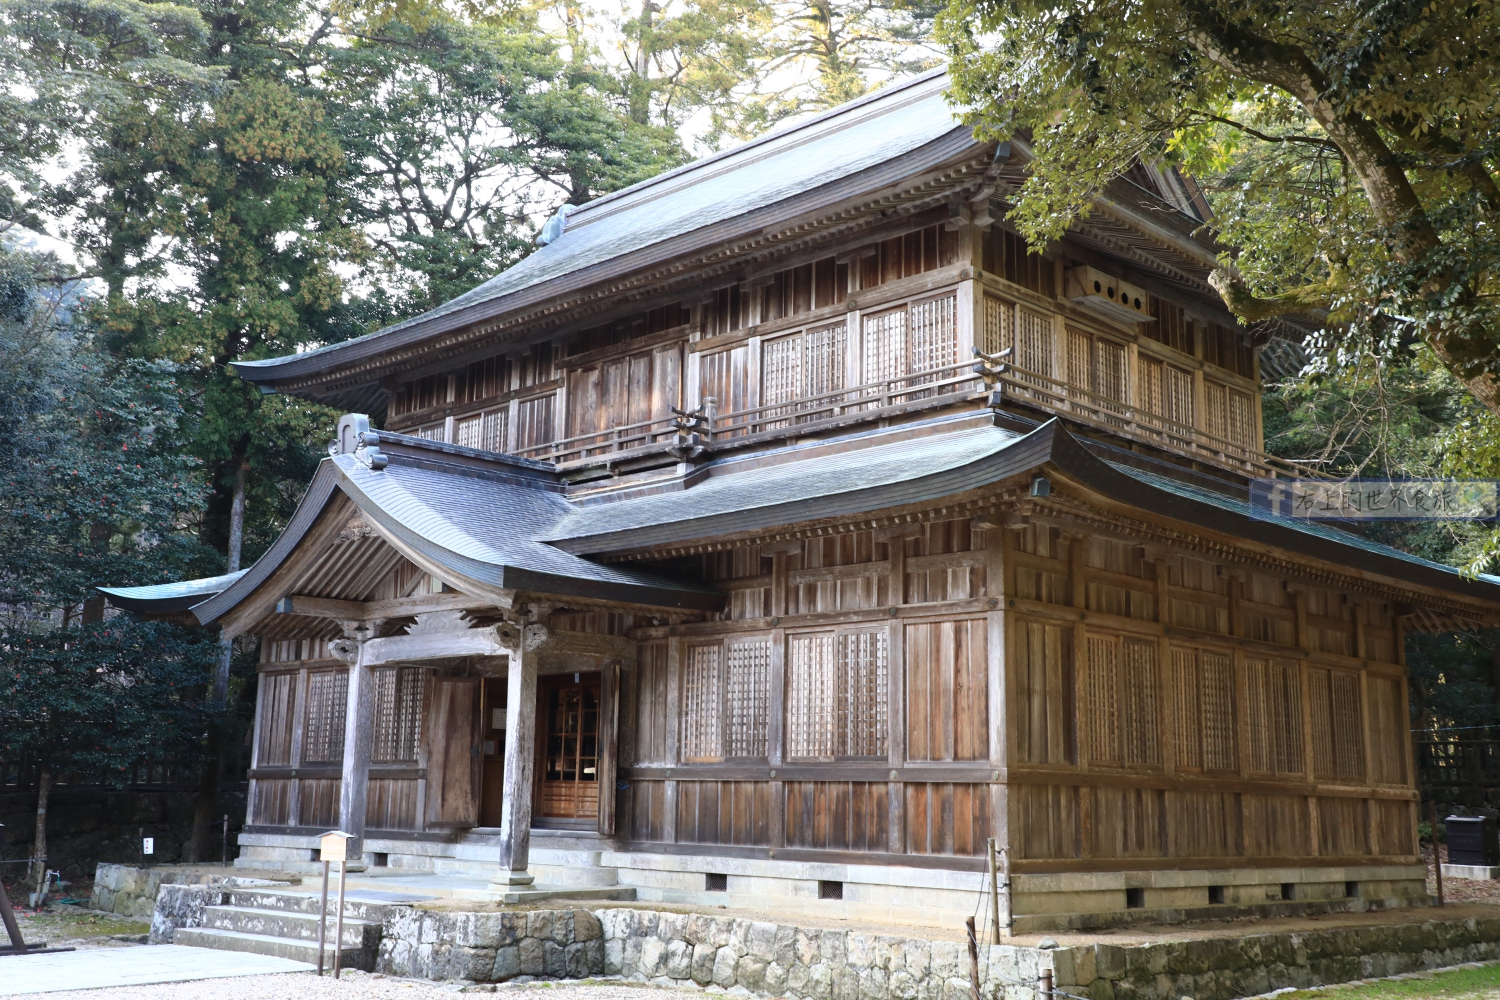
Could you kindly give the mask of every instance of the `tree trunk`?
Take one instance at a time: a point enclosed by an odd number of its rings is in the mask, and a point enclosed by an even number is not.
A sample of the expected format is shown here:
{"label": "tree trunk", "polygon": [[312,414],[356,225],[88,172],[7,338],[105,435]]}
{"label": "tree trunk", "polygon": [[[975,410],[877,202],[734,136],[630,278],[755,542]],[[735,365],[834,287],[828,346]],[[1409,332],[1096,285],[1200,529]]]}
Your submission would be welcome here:
{"label": "tree trunk", "polygon": [[38,776],[38,793],[32,856],[34,860],[32,870],[34,887],[39,889],[45,879],[47,868],[47,809],[53,782],[53,773],[50,766],[43,765]]}
{"label": "tree trunk", "polygon": [[[239,572],[241,562],[246,501],[246,487],[249,462],[241,458],[236,469],[235,484],[230,513],[230,526],[227,550],[227,573]],[[221,635],[218,661],[209,701],[213,708],[222,709],[226,703],[232,653],[232,639]]]}
{"label": "tree trunk", "polygon": [[219,827],[213,822],[218,814],[217,810],[221,767],[221,742],[215,732],[209,739],[209,758],[202,768],[197,790],[192,830],[183,847],[183,860],[187,863],[201,863],[210,861],[212,853],[208,846],[214,843],[214,833]]}

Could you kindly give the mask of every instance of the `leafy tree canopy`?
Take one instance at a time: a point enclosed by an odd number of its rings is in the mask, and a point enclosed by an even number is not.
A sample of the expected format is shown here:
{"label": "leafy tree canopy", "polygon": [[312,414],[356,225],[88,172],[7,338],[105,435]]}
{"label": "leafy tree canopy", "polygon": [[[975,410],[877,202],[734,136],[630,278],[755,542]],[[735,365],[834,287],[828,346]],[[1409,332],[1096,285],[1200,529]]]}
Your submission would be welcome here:
{"label": "leafy tree canopy", "polygon": [[1500,411],[1500,236],[1500,193],[1495,180],[1500,139],[1500,6],[1491,0],[1462,4],[1411,2],[1324,5],[1253,0],[1149,0],[1126,7],[1077,0],[949,0],[938,30],[955,57],[955,95],[981,129],[993,135],[1030,135],[1037,157],[1010,217],[1037,244],[1059,236],[1073,218],[1087,214],[1102,185],[1137,158],[1174,160],[1205,181],[1213,194],[1214,226],[1239,256],[1225,255],[1215,281],[1228,302],[1246,321],[1307,311],[1327,318],[1336,345],[1360,338],[1387,345],[1417,338],[1491,411]]}

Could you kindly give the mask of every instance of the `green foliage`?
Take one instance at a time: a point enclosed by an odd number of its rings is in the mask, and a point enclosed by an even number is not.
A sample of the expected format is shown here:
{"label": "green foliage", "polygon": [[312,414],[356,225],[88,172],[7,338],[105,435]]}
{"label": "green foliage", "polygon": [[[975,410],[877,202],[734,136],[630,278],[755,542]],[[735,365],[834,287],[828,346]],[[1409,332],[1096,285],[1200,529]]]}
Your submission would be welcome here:
{"label": "green foliage", "polygon": [[210,562],[190,527],[205,496],[195,461],[181,449],[192,402],[176,368],[168,364],[116,359],[95,349],[86,326],[74,321],[77,302],[45,291],[35,282],[35,272],[53,265],[20,252],[0,252],[0,298],[7,306],[0,320],[0,474],[0,604],[27,607],[70,608],[82,602],[102,581],[123,584],[167,581]]}
{"label": "green foliage", "polygon": [[1179,163],[1204,182],[1211,195],[1215,228],[1238,251],[1215,282],[1245,319],[1309,312],[1330,319],[1329,347],[1359,335],[1380,346],[1420,338],[1492,410],[1500,408],[1500,317],[1496,311],[1500,247],[1494,228],[1500,202],[1495,176],[1500,129],[1500,6],[1491,0],[1472,4],[1323,5],[1235,0],[1148,0],[1125,9],[1075,0],[950,0],[938,29],[955,56],[955,95],[984,134],[1029,137],[1037,156],[1010,217],[1035,245],[1058,237],[1074,219],[1089,214],[1099,193],[1117,173],[1139,159]]}
{"label": "green foliage", "polygon": [[132,766],[144,760],[168,760],[188,773],[203,760],[203,736],[211,720],[201,692],[217,653],[217,643],[207,634],[164,623],[134,622],[119,618],[66,630],[34,627],[33,623],[0,623],[0,755],[9,760],[34,760],[61,775],[72,773],[78,780],[125,784]]}

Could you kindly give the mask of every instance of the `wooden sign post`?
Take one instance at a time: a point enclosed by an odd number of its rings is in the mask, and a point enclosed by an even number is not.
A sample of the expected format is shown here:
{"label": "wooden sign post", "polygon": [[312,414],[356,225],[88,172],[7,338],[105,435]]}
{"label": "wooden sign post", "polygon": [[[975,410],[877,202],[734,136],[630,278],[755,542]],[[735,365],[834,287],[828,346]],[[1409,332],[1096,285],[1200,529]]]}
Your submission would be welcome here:
{"label": "wooden sign post", "polygon": [[318,975],[323,975],[329,868],[332,861],[339,862],[339,879],[335,933],[335,952],[333,962],[333,977],[338,979],[341,971],[342,927],[345,896],[345,881],[347,858],[347,844],[353,835],[340,831],[329,831],[320,837],[320,856],[323,863],[323,876],[319,928]]}

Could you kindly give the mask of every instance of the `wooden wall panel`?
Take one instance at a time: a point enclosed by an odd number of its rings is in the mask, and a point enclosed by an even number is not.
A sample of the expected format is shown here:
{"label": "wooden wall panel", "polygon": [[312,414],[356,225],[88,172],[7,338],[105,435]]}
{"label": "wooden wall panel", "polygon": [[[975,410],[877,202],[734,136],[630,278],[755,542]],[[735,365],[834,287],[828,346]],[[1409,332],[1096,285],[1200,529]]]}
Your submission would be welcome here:
{"label": "wooden wall panel", "polygon": [[1368,776],[1372,782],[1387,784],[1407,784],[1409,774],[1407,729],[1411,725],[1407,720],[1405,686],[1400,679],[1375,676],[1367,676],[1368,705],[1372,773]]}
{"label": "wooden wall panel", "polygon": [[1367,801],[1371,812],[1372,854],[1386,856],[1413,855],[1417,854],[1416,835],[1415,803],[1409,802],[1372,799]]}
{"label": "wooden wall panel", "polygon": [[367,827],[380,830],[415,830],[419,828],[417,820],[417,792],[418,784],[416,779],[375,778],[369,779],[366,818]]}
{"label": "wooden wall panel", "polygon": [[785,844],[789,847],[852,851],[881,852],[886,851],[889,809],[888,786],[882,782],[804,781],[785,783]]}
{"label": "wooden wall panel", "polygon": [[629,836],[631,840],[641,842],[660,842],[666,838],[666,781],[632,780],[630,790],[630,823]]}
{"label": "wooden wall panel", "polygon": [[663,763],[667,761],[668,729],[667,707],[668,699],[668,644],[664,641],[640,643],[636,673],[637,679],[635,733],[635,763]]}
{"label": "wooden wall panel", "polygon": [[989,786],[983,785],[940,782],[909,782],[903,785],[907,851],[912,854],[974,856],[983,855],[986,850],[986,839],[993,834],[989,805]]}
{"label": "wooden wall panel", "polygon": [[1138,858],[1161,857],[1166,853],[1165,823],[1166,819],[1165,793],[1157,789],[1106,787],[1095,787],[1084,791],[1090,798],[1089,854],[1101,858]]}
{"label": "wooden wall panel", "polygon": [[[340,827],[339,807],[340,779],[300,779],[298,815],[295,823],[302,827],[312,826],[334,829]],[[372,796],[375,782],[371,781]]]}
{"label": "wooden wall panel", "polygon": [[1366,803],[1364,799],[1337,797],[1321,797],[1316,800],[1319,817],[1318,830],[1319,854],[1332,857],[1351,857],[1370,854],[1368,819],[1366,812]]}
{"label": "wooden wall panel", "polygon": [[1064,625],[1016,619],[1014,623],[1009,669],[1014,681],[1014,704],[1011,723],[1014,729],[1017,755],[1022,762],[1044,764],[1074,764],[1076,759],[1073,629]]}
{"label": "wooden wall panel", "polygon": [[770,783],[747,781],[679,781],[677,788],[677,813],[676,838],[678,842],[742,846],[766,846],[770,844]]}
{"label": "wooden wall panel", "polygon": [[292,764],[292,747],[296,705],[297,673],[261,674],[259,681],[259,730],[257,744],[256,765],[262,767]]}
{"label": "wooden wall panel", "polygon": [[1308,808],[1304,797],[1288,795],[1267,795],[1247,793],[1241,796],[1246,857],[1304,857],[1312,853],[1310,848]]}
{"label": "wooden wall panel", "polygon": [[1168,826],[1169,854],[1173,857],[1232,857],[1240,854],[1242,840],[1240,805],[1236,794],[1224,792],[1190,792],[1167,791],[1166,796],[1166,811]]}
{"label": "wooden wall panel", "polygon": [[982,619],[923,623],[905,626],[907,758],[918,761],[988,760],[987,623]]}
{"label": "wooden wall panel", "polygon": [[1009,794],[1012,813],[1010,832],[1013,855],[1019,859],[1078,858],[1080,853],[1080,832],[1079,787],[1063,785],[1020,785],[1011,787]]}
{"label": "wooden wall panel", "polygon": [[248,814],[248,822],[252,825],[286,826],[291,822],[291,796],[294,779],[256,779],[252,784]]}

